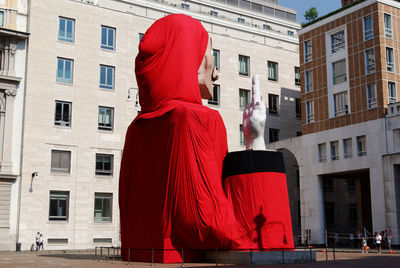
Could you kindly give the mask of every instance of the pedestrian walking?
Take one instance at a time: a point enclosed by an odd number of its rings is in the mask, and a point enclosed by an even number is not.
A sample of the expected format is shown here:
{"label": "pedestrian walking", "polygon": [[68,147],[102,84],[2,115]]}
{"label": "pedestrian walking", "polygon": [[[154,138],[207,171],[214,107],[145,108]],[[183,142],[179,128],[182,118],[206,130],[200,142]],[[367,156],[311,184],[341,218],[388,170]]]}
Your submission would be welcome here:
{"label": "pedestrian walking", "polygon": [[381,237],[380,233],[376,233],[375,240],[376,242],[377,252],[380,256],[381,254],[381,252],[382,248],[381,250],[382,244],[381,246],[382,242],[382,235]]}
{"label": "pedestrian walking", "polygon": [[40,237],[40,232],[37,232],[36,239],[35,237],[36,247],[36,251],[40,250],[39,249]]}
{"label": "pedestrian walking", "polygon": [[367,239],[364,237],[362,237],[362,254],[367,253],[368,253],[369,247],[367,245]]}
{"label": "pedestrian walking", "polygon": [[44,250],[44,249],[43,243],[44,244],[43,236],[44,235],[40,234],[39,241],[39,249]]}

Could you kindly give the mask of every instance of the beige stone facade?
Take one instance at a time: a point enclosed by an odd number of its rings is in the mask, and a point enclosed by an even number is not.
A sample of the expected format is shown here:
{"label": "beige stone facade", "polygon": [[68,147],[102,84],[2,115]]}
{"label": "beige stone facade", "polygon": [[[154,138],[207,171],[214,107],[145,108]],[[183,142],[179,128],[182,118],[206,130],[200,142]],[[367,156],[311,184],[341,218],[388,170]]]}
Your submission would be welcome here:
{"label": "beige stone facade", "polygon": [[[301,27],[295,22],[295,11],[264,1],[251,1],[250,5],[245,7],[229,5],[226,1],[137,1],[109,0],[88,1],[58,0],[31,1],[29,13],[29,45],[27,87],[25,107],[19,227],[17,242],[22,243],[22,250],[29,250],[35,241],[35,233],[42,232],[45,238],[45,249],[75,249],[92,248],[98,245],[119,245],[118,182],[120,161],[126,129],[141,107],[135,107],[137,96],[137,86],[134,74],[134,63],[140,36],[157,19],[172,13],[184,13],[200,20],[213,39],[213,48],[219,51],[219,65],[220,73],[218,98],[211,105],[207,100],[203,103],[220,112],[226,125],[230,150],[244,150],[240,142],[240,127],[243,110],[240,106],[240,89],[251,90],[251,75],[259,73],[262,95],[267,107],[272,109],[268,116],[265,137],[269,141],[269,128],[279,129],[278,138],[282,139],[298,135],[301,130],[301,120],[296,117],[296,101],[300,96],[300,88],[295,81],[295,67],[299,67],[297,30]],[[239,55],[249,57],[248,75],[239,75]],[[114,36],[113,43],[101,38],[103,29],[105,34]],[[269,94],[275,95],[274,104],[269,104]],[[270,71],[269,80],[268,61],[277,72]],[[101,78],[102,71],[113,75]]]}

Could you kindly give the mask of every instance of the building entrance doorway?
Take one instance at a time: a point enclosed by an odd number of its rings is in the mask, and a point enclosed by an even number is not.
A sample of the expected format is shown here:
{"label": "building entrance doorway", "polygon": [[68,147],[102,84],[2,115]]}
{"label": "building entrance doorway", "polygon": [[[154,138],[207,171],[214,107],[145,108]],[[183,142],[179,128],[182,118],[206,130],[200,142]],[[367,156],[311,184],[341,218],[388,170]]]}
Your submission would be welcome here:
{"label": "building entrance doorway", "polygon": [[[372,223],[371,202],[370,183],[369,170],[362,170],[343,173],[337,173],[322,176],[324,196],[325,218],[325,225],[328,235],[328,244],[331,246],[355,246],[361,241],[357,241],[357,233],[369,232],[370,236],[372,235]],[[351,241],[350,236],[351,232],[354,236],[354,240]]]}

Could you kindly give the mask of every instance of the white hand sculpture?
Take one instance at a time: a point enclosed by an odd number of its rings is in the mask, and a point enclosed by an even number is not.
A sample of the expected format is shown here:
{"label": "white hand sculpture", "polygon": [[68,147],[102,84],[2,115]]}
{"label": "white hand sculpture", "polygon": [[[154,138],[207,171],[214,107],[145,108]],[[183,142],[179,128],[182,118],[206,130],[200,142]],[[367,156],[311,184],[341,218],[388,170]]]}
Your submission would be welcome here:
{"label": "white hand sculpture", "polygon": [[264,139],[264,131],[266,119],[266,112],[265,105],[260,96],[259,77],[258,75],[254,75],[252,81],[252,98],[251,103],[249,103],[243,113],[243,131],[246,141],[246,149],[249,150],[251,149],[256,150],[266,150]]}

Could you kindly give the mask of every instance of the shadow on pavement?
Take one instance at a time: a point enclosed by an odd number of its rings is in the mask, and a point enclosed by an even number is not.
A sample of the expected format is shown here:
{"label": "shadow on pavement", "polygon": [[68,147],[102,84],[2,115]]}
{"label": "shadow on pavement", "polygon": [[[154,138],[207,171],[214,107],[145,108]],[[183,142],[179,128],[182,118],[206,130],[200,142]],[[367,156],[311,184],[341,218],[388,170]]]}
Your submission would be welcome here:
{"label": "shadow on pavement", "polygon": [[66,254],[43,254],[39,255],[39,257],[43,257],[60,258],[74,260],[95,260],[95,255],[91,254],[70,254],[64,253]]}

